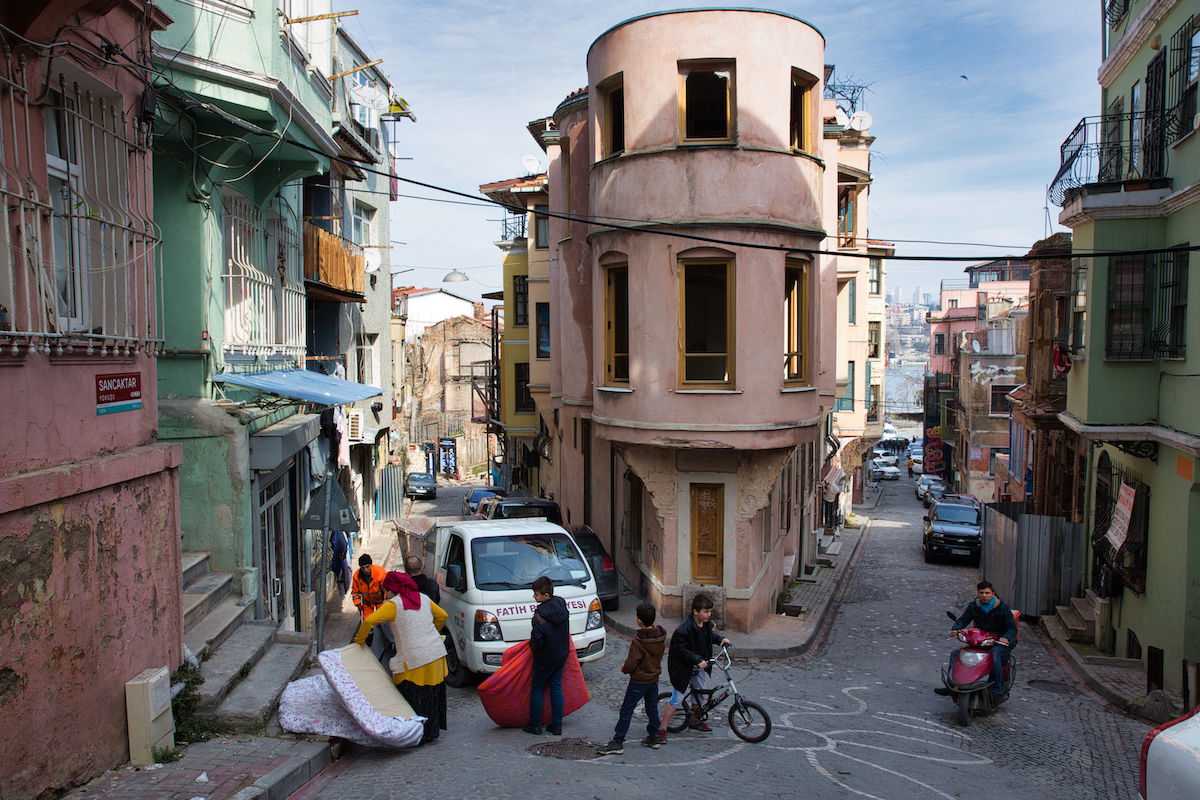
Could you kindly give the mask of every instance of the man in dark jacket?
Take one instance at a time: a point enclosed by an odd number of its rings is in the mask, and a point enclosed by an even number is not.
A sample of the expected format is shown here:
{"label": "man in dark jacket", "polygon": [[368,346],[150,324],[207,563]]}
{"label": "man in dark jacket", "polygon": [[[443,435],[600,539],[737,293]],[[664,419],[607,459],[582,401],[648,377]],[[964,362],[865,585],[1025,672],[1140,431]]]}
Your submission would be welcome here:
{"label": "man in dark jacket", "polygon": [[552,718],[545,731],[553,735],[561,735],[563,711],[562,673],[570,650],[569,614],[565,601],[554,595],[554,584],[549,578],[542,576],[533,581],[532,587],[535,601],[539,604],[532,620],[530,647],[533,653],[533,664],[530,703],[530,722],[522,730],[538,736],[542,733],[541,717],[544,703],[545,689],[549,689]]}
{"label": "man in dark jacket", "polygon": [[[676,709],[681,705],[689,684],[702,691],[707,685],[707,675],[712,672],[710,662],[714,645],[728,645],[730,641],[717,633],[711,619],[714,605],[710,596],[702,592],[696,594],[692,600],[691,613],[672,634],[668,659],[668,676],[672,685],[673,693],[662,713],[662,731],[666,729]],[[712,728],[705,722],[697,720],[690,724],[691,729],[704,733],[712,733]],[[701,670],[693,676],[693,668]]]}
{"label": "man in dark jacket", "polygon": [[417,587],[419,592],[426,595],[436,604],[440,603],[440,590],[436,582],[423,573],[423,560],[417,556],[411,555],[405,559],[405,571],[413,580]]}
{"label": "man in dark jacket", "polygon": [[[997,636],[997,642],[991,649],[992,658],[991,669],[992,693],[1003,696],[1007,691],[1003,679],[1003,666],[1011,656],[1011,648],[1015,646],[1017,634],[1015,617],[1011,609],[995,595],[993,586],[988,580],[977,583],[977,598],[969,604],[956,621],[949,635],[954,636],[964,628],[973,627]],[[934,693],[948,694],[950,690],[939,686]]]}

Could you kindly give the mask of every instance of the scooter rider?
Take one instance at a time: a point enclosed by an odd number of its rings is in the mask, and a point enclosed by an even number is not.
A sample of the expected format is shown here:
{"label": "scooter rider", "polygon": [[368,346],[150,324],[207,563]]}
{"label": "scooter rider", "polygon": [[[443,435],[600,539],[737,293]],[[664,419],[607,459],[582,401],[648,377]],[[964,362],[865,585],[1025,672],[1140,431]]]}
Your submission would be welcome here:
{"label": "scooter rider", "polygon": [[[996,643],[991,649],[991,691],[999,697],[1007,694],[1003,678],[1003,667],[1011,658],[1011,648],[1015,646],[1017,633],[1014,615],[1010,607],[995,595],[993,585],[987,580],[977,583],[977,598],[969,604],[956,621],[949,635],[955,637],[961,629],[974,627],[996,636]],[[934,690],[938,695],[947,695],[951,691],[945,687],[939,687]],[[951,665],[954,657],[952,653]]]}

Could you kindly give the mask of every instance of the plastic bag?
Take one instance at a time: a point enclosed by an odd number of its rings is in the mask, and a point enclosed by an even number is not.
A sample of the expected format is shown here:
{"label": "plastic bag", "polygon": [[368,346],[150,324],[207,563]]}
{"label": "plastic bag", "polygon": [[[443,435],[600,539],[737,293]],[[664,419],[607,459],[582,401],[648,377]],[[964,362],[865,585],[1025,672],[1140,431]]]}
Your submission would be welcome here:
{"label": "plastic bag", "polygon": [[[477,692],[487,714],[499,727],[522,727],[530,722],[529,709],[533,664],[533,654],[526,640],[504,651],[500,669],[479,684]],[[563,672],[564,717],[579,709],[591,699],[576,652],[571,647]],[[545,723],[551,720],[549,691],[545,691],[541,721]]]}

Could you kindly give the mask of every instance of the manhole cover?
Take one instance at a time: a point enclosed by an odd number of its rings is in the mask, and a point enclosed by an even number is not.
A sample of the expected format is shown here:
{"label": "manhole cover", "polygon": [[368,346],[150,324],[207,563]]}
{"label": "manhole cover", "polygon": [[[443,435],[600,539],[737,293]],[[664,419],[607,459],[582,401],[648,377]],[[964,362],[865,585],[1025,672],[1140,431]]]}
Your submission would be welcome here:
{"label": "manhole cover", "polygon": [[528,748],[529,752],[535,755],[546,757],[569,760],[582,760],[596,757],[597,744],[584,739],[569,738],[560,740],[536,744]]}
{"label": "manhole cover", "polygon": [[1064,683],[1055,681],[1035,679],[1028,681],[1029,685],[1034,688],[1061,694],[1071,694],[1075,693],[1074,687]]}

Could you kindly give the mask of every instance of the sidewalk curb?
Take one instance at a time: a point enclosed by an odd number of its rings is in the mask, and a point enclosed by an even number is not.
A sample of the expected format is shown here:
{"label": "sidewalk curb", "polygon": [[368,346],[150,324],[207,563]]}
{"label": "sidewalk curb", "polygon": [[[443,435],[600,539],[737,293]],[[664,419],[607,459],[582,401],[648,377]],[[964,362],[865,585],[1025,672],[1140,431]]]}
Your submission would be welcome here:
{"label": "sidewalk curb", "polygon": [[260,778],[250,787],[243,791],[259,792],[242,797],[240,792],[235,800],[257,800],[261,798],[268,800],[284,800],[327,767],[332,761],[329,742],[298,742],[296,749],[301,752],[291,757],[288,761]]}
{"label": "sidewalk curb", "polygon": [[[827,602],[822,609],[812,630],[805,639],[798,644],[775,648],[761,647],[737,647],[738,656],[751,658],[778,659],[795,657],[806,654],[825,633],[832,609],[839,606],[849,578],[853,574],[864,543],[872,527],[872,520],[868,519],[863,527],[853,550],[849,555],[844,568],[837,578],[837,583]],[[609,615],[605,615],[606,625],[626,637],[633,637],[637,631],[633,627]]]}

